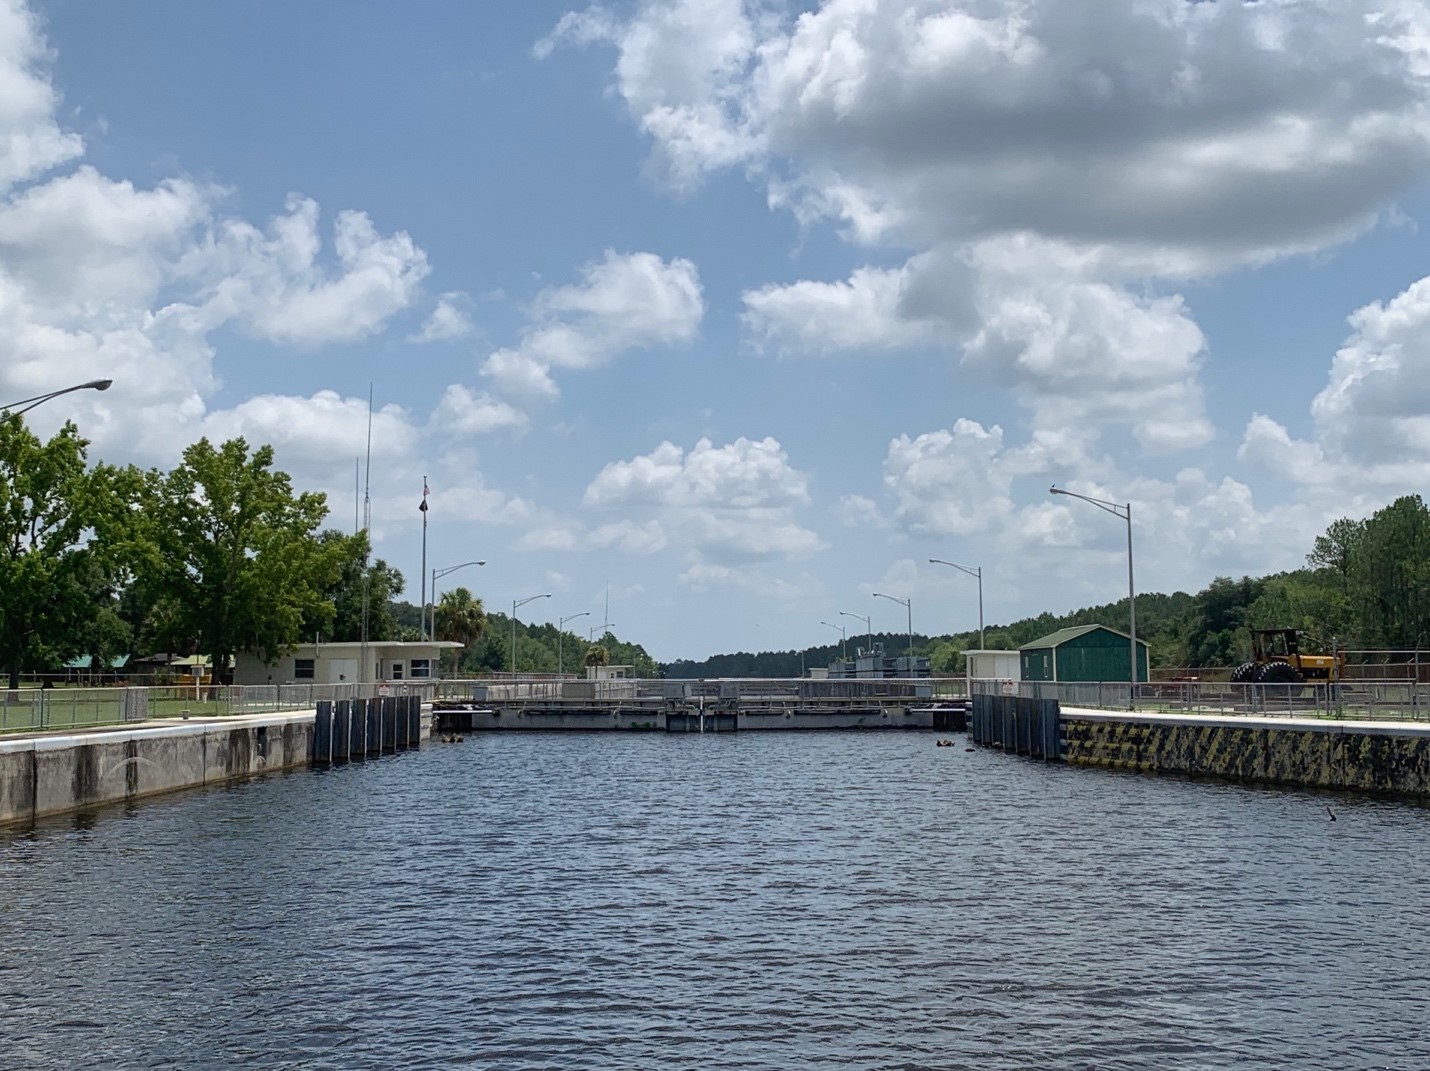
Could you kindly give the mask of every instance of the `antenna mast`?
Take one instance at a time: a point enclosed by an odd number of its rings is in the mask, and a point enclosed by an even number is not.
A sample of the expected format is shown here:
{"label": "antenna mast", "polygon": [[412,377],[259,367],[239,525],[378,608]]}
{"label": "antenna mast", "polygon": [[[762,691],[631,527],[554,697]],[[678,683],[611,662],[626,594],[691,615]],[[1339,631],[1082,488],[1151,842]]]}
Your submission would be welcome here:
{"label": "antenna mast", "polygon": [[363,513],[364,551],[362,579],[361,639],[362,647],[362,662],[359,679],[366,682],[369,669],[368,659],[370,578],[369,569],[370,541],[370,477],[373,397],[373,387],[370,381],[365,473],[363,499]]}

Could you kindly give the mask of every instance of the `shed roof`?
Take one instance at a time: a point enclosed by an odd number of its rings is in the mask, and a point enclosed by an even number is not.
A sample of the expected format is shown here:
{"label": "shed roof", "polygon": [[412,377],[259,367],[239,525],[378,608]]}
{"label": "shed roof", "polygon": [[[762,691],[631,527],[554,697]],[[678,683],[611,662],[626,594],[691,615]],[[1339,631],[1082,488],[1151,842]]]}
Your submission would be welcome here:
{"label": "shed roof", "polygon": [[[1100,624],[1076,626],[1062,629],[1020,646],[1019,651],[1038,649],[1055,648],[1071,640],[1098,630],[1107,631],[1126,639],[1131,639],[1127,634]],[[1143,647],[1149,646],[1146,640],[1138,638],[1138,643]]]}
{"label": "shed roof", "polygon": [[[94,658],[88,654],[79,656],[64,663],[64,669],[85,670],[90,670]],[[130,655],[115,656],[102,665],[110,669],[121,669],[130,661]]]}

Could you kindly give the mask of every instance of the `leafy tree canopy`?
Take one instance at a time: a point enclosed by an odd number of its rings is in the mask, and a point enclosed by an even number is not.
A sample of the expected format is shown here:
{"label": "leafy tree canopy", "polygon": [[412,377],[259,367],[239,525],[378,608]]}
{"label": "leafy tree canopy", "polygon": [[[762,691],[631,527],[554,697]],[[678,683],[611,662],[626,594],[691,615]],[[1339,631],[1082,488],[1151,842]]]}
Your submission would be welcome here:
{"label": "leafy tree canopy", "polygon": [[335,584],[351,548],[342,540],[321,540],[316,535],[328,509],[321,493],[294,494],[288,474],[272,469],[273,450],[265,445],[251,452],[245,440],[239,437],[216,447],[204,438],[184,451],[182,463],[167,474],[152,473],[148,490],[147,554],[139,569],[141,583],[159,608],[154,627],[159,641],[170,650],[191,650],[212,655],[218,680],[231,680],[232,656],[246,650],[270,661],[304,640],[306,626],[320,623],[330,629],[334,607],[324,596]]}
{"label": "leafy tree canopy", "polygon": [[121,550],[129,544],[123,532],[129,514],[121,501],[125,474],[104,466],[86,468],[86,442],[69,422],[46,443],[33,434],[19,416],[0,415],[0,667],[7,672],[10,688],[17,688],[22,667],[66,660],[80,653],[85,640],[108,647],[117,644],[112,613],[113,591],[121,575]]}

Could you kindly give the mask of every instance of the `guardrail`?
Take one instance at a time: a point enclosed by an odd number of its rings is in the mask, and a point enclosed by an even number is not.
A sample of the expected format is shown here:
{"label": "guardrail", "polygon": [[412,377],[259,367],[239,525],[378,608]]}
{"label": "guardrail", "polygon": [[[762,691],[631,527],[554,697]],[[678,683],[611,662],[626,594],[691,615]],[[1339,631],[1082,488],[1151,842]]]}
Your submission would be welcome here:
{"label": "guardrail", "polygon": [[1096,709],[1198,714],[1231,714],[1276,717],[1302,716],[1354,720],[1430,720],[1430,684],[1354,681],[1335,684],[1234,684],[1227,682],[1155,682],[1137,685],[1135,696],[1129,695],[1129,684],[1114,682],[1023,682],[1012,685],[994,681],[974,681],[975,694],[1016,695],[1033,699],[1057,699],[1062,706]]}

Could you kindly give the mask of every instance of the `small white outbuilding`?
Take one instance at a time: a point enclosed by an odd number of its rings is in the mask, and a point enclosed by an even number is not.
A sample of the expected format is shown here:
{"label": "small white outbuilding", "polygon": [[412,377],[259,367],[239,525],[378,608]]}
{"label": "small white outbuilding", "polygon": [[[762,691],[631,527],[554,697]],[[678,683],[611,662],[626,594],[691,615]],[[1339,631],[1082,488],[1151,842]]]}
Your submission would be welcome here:
{"label": "small white outbuilding", "polygon": [[[362,643],[354,641],[304,644],[269,664],[254,655],[241,653],[235,659],[234,684],[242,685],[316,683],[325,684],[368,682],[429,681],[440,677],[440,659],[443,652],[459,650],[464,645],[451,641],[391,641]],[[366,662],[364,666],[364,645],[366,649]]]}

